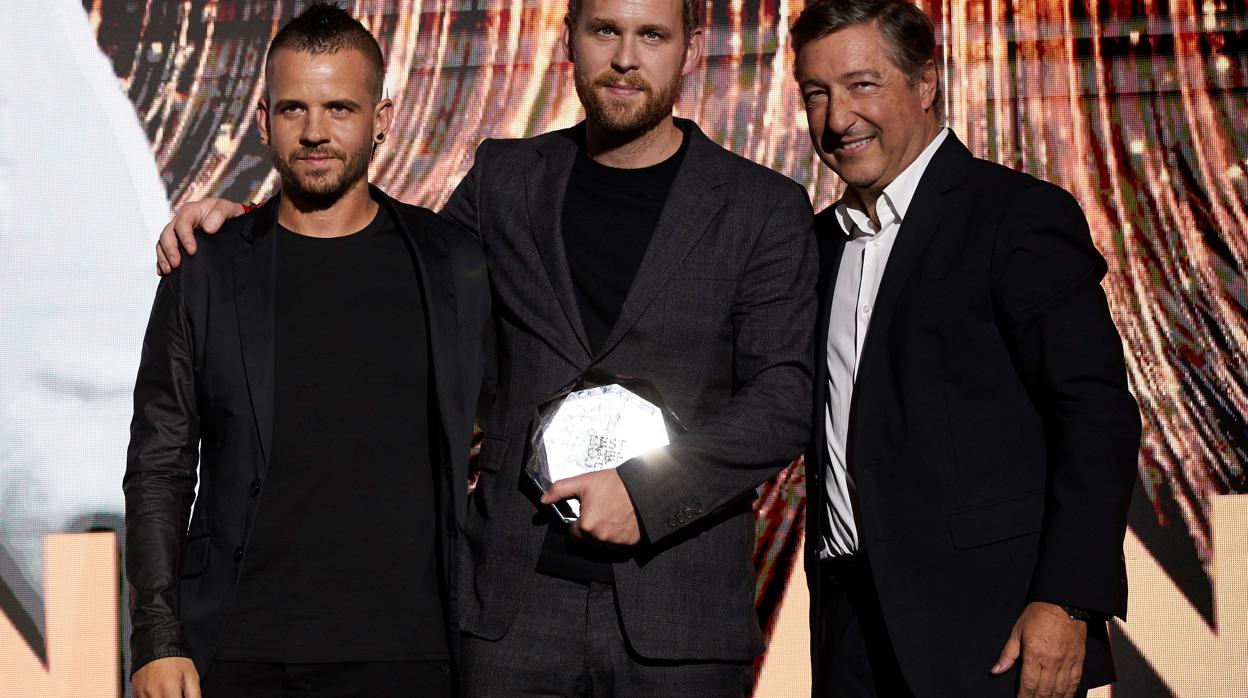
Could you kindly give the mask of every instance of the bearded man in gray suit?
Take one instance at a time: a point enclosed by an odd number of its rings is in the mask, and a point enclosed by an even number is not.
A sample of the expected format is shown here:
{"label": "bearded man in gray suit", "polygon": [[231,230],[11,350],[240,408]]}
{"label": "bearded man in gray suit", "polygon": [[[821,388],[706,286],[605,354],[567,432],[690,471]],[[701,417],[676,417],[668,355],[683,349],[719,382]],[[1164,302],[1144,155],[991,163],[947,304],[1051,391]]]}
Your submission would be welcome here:
{"label": "bearded man in gray suit", "polygon": [[[672,117],[683,77],[698,68],[703,48],[700,0],[571,0],[563,37],[587,120],[571,128],[527,139],[487,140],[441,214],[472,232],[485,249],[494,296],[498,339],[494,383],[478,413],[485,434],[478,461],[482,474],[472,498],[458,549],[463,691],[467,695],[747,696],[752,685],[752,661],[764,647],[753,607],[754,490],[802,450],[810,430],[811,357],[817,269],[809,201],[800,185],[714,145],[692,122]],[[689,429],[666,447],[618,467],[558,481],[539,501],[521,485],[528,433],[536,407],[590,368],[649,379]],[[186,208],[161,238],[161,267],[177,262],[177,236],[193,245],[192,225],[214,210],[233,215],[233,203],[202,202]],[[581,517],[568,528],[552,518],[544,504],[578,498]]]}

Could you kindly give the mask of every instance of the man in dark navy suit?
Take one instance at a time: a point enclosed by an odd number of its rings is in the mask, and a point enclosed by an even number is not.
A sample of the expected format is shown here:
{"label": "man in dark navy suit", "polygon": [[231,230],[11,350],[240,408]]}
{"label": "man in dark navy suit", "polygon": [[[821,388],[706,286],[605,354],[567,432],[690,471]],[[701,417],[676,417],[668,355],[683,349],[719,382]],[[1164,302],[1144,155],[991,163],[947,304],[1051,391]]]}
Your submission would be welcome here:
{"label": "man in dark navy suit", "polygon": [[1061,188],[974,157],[943,124],[933,28],[926,15],[904,0],[825,0],[806,7],[792,29],[798,80],[816,153],[847,184],[843,198],[816,218],[821,260],[813,438],[807,457],[809,482],[808,551],[816,696],[1072,696],[1113,680],[1105,620],[1126,613],[1126,584],[1122,545],[1139,441],[1139,414],[1127,386],[1122,349],[1099,282],[1106,271],[1077,202]]}

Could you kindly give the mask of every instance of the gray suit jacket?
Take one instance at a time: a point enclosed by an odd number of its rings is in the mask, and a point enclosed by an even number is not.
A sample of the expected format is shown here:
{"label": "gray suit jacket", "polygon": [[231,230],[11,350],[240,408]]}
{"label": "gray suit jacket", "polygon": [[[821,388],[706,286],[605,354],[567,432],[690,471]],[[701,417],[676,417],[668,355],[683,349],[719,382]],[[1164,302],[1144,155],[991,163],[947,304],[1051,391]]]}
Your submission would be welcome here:
{"label": "gray suit jacket", "polygon": [[582,326],[565,255],[561,227],[563,199],[577,150],[572,129],[521,140],[486,140],[478,149],[474,165],[442,213],[477,235],[485,251],[495,300],[497,339],[494,396],[480,411],[484,437],[478,461],[483,475],[470,501],[461,554],[461,620],[464,631],[490,640],[504,636],[513,621],[538,558],[549,518],[521,482],[528,432],[536,406],[590,367],[650,379],[689,429],[658,457],[631,461],[619,468],[641,521],[644,541],[613,568],[621,614],[630,645],[644,657],[669,660],[750,660],[763,649],[754,609],[754,491],[801,451],[808,437],[817,264],[809,202],[805,190],[789,179],[724,150],[689,123],[692,140],[619,318],[600,350],[592,355]]}

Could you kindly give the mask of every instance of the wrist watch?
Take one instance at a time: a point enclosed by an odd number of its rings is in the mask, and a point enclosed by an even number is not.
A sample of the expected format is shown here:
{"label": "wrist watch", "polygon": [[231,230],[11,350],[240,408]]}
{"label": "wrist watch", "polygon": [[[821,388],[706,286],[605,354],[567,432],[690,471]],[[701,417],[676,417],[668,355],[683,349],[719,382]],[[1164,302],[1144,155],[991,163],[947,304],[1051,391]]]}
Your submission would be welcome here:
{"label": "wrist watch", "polygon": [[1072,620],[1082,621],[1088,623],[1099,620],[1099,615],[1093,612],[1073,606],[1062,604],[1061,607]]}

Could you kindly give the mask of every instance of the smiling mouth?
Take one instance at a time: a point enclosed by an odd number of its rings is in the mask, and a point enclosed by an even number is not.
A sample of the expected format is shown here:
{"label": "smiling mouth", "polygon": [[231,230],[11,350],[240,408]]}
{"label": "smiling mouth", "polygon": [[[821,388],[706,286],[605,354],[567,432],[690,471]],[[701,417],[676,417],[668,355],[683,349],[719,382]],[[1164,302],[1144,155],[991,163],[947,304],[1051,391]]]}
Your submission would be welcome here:
{"label": "smiling mouth", "polygon": [[875,135],[869,137],[860,139],[849,142],[842,142],[834,148],[835,152],[841,154],[853,154],[861,151],[877,139]]}

